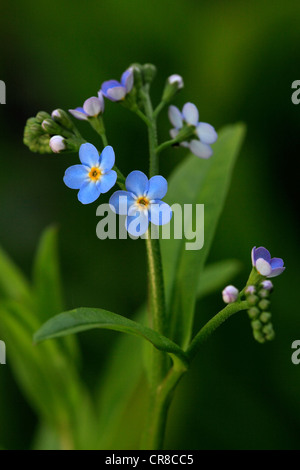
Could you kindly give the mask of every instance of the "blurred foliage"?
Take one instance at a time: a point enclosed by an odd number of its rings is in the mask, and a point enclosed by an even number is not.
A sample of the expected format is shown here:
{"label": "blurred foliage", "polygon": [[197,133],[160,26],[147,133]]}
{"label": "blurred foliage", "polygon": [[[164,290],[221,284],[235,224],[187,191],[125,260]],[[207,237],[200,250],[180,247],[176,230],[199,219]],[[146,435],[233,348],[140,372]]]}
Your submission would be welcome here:
{"label": "blurred foliage", "polygon": [[[72,108],[81,104],[85,98],[95,94],[104,80],[119,76],[131,62],[154,62],[158,68],[153,97],[158,100],[167,74],[182,74],[186,85],[177,101],[178,106],[190,100],[200,108],[200,119],[210,122],[218,128],[227,123],[243,120],[247,123],[248,131],[210,257],[210,261],[233,257],[241,260],[245,268],[236,283],[241,286],[249,270],[252,245],[263,245],[285,260],[287,270],[275,283],[272,307],[277,336],[274,342],[263,347],[252,340],[249,322],[245,315],[237,316],[222,327],[203,348],[192,368],[180,385],[170,415],[166,448],[299,449],[300,413],[299,389],[300,381],[299,369],[291,363],[291,343],[296,339],[300,324],[296,295],[299,276],[296,261],[298,230],[298,175],[295,169],[299,143],[300,108],[291,103],[291,81],[298,79],[300,3],[295,0],[232,2],[184,0],[142,2],[114,0],[103,2],[92,0],[87,4],[69,0],[49,4],[20,0],[16,3],[1,3],[1,29],[0,79],[5,81],[7,88],[7,105],[0,105],[1,145],[0,198],[0,243],[30,277],[34,251],[43,228],[54,222],[60,227],[59,243],[64,284],[65,304],[68,308],[97,305],[130,317],[143,302],[146,294],[146,267],[143,243],[126,241],[99,241],[95,234],[96,223],[95,206],[83,207],[77,201],[75,194],[63,185],[62,176],[72,156],[42,156],[33,154],[21,143],[25,120],[41,109]],[[8,351],[7,365],[0,368],[0,445],[6,448],[27,448],[31,446],[37,429],[36,411],[26,402],[12,374]],[[117,105],[111,104],[105,111],[107,132],[125,174],[135,168],[147,170],[148,159],[144,153],[146,133],[142,123]],[[96,331],[78,337],[83,349],[82,374],[90,389],[97,390],[100,374],[104,374],[116,340],[113,333]],[[222,306],[221,296],[204,299],[197,306],[196,329]],[[165,176],[186,155],[183,149],[166,152],[162,159],[161,170]],[[166,116],[160,116],[160,138],[168,136],[169,125]],[[83,122],[81,128],[87,137],[93,136]]]}

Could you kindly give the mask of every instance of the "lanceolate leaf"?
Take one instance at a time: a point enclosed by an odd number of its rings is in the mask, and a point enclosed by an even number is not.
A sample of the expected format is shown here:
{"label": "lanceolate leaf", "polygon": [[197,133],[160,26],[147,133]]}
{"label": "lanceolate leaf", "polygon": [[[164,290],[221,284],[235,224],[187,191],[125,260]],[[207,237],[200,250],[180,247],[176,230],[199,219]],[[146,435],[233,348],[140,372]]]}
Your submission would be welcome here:
{"label": "lanceolate leaf", "polygon": [[[168,192],[166,200],[169,204],[178,203],[183,207],[184,204],[204,204],[205,221],[204,226],[204,247],[199,250],[185,250],[186,239],[178,240],[173,238],[161,240],[161,244],[169,309],[169,321],[171,325],[171,338],[185,349],[189,343],[191,337],[196,294],[201,274],[210,249],[220,215],[224,204],[228,189],[234,164],[243,140],[245,130],[242,124],[227,127],[220,132],[218,140],[214,146],[214,155],[208,160],[201,160],[194,156],[187,158],[175,171],[170,180]],[[192,219],[188,221],[189,227],[184,227],[191,231],[192,227]]]}
{"label": "lanceolate leaf", "polygon": [[44,231],[40,240],[35,260],[33,271],[34,290],[36,295],[39,318],[44,321],[63,310],[63,305],[61,287],[60,274],[57,247],[57,229],[53,227],[49,227]]}
{"label": "lanceolate leaf", "polygon": [[105,310],[93,308],[79,308],[71,311],[60,314],[52,318],[42,326],[34,336],[34,341],[41,341],[46,339],[59,337],[95,328],[103,328],[128,333],[136,336],[140,336],[152,343],[156,348],[169,354],[178,357],[185,362],[185,355],[181,348],[167,338],[159,334],[153,330],[127,318]]}

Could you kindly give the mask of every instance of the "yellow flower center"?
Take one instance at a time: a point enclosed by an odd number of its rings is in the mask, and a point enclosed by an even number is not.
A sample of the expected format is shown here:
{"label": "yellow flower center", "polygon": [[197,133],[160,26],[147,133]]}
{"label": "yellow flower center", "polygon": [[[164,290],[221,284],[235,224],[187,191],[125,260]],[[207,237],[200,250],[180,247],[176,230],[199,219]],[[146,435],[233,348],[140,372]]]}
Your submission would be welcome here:
{"label": "yellow flower center", "polygon": [[95,182],[99,180],[102,175],[102,173],[99,167],[92,167],[89,173],[89,178],[93,181]]}
{"label": "yellow flower center", "polygon": [[147,208],[150,203],[150,201],[147,197],[143,196],[142,196],[138,198],[136,202],[137,204],[137,205],[141,206],[142,209]]}

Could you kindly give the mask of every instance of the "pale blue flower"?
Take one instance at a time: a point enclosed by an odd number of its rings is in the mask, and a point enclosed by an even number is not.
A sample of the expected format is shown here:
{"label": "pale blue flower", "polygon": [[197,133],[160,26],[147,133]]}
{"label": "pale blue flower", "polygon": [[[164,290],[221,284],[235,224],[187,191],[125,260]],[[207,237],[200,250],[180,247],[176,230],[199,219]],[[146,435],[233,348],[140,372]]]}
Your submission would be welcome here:
{"label": "pale blue flower", "polygon": [[173,139],[176,138],[182,128],[187,125],[195,127],[195,136],[189,142],[180,142],[182,146],[189,148],[192,153],[198,157],[206,159],[211,157],[213,153],[212,148],[209,146],[217,140],[218,136],[213,126],[204,122],[199,122],[199,113],[197,107],[192,103],[187,102],[183,107],[182,112],[175,106],[171,105],[168,112],[170,121],[174,127],[174,128],[170,130],[170,134]]}
{"label": "pale blue flower", "polygon": [[112,169],[115,162],[115,154],[113,148],[110,146],[106,146],[100,156],[97,149],[91,143],[85,143],[81,145],[79,152],[79,157],[82,164],[74,165],[68,168],[65,173],[64,182],[70,189],[79,189],[78,196],[79,201],[84,204],[88,204],[94,202],[99,197],[101,193],[106,193],[115,185],[117,178],[117,173]]}
{"label": "pale blue flower", "polygon": [[155,225],[163,225],[169,222],[172,216],[172,210],[169,205],[165,203],[161,200],[167,193],[168,184],[165,178],[159,175],[151,177],[149,181],[147,176],[140,171],[132,171],[127,177],[125,183],[127,191],[116,191],[111,197],[109,203],[113,210],[118,214],[127,216],[126,221],[126,229],[131,235],[138,236],[142,235],[148,230],[149,221]]}

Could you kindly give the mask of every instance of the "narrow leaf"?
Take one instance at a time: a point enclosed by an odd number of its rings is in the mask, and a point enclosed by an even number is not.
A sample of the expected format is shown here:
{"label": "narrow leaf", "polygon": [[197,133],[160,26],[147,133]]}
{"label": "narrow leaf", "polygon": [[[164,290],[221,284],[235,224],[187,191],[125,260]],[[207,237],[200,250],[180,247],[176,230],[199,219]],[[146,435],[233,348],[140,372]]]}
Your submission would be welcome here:
{"label": "narrow leaf", "polygon": [[[173,237],[161,240],[161,244],[169,309],[169,319],[171,326],[170,337],[185,349],[189,343],[191,337],[197,288],[202,271],[209,252],[228,190],[234,164],[243,140],[245,130],[242,124],[227,127],[220,132],[218,140],[214,146],[214,155],[208,160],[201,160],[194,156],[188,157],[174,172],[170,180],[166,201],[170,204],[177,203],[183,207],[184,204],[204,204],[205,219],[204,230],[204,247],[199,250],[186,250],[186,242],[184,238],[178,240]],[[193,227],[191,216],[185,229],[191,232]]]}
{"label": "narrow leaf", "polygon": [[40,341],[51,338],[55,338],[95,328],[103,328],[128,333],[136,336],[140,336],[152,343],[154,347],[171,355],[175,355],[185,362],[185,354],[177,345],[167,338],[159,334],[155,331],[125,317],[105,310],[93,308],[79,308],[71,311],[60,314],[52,318],[41,327],[34,336],[34,341]]}

